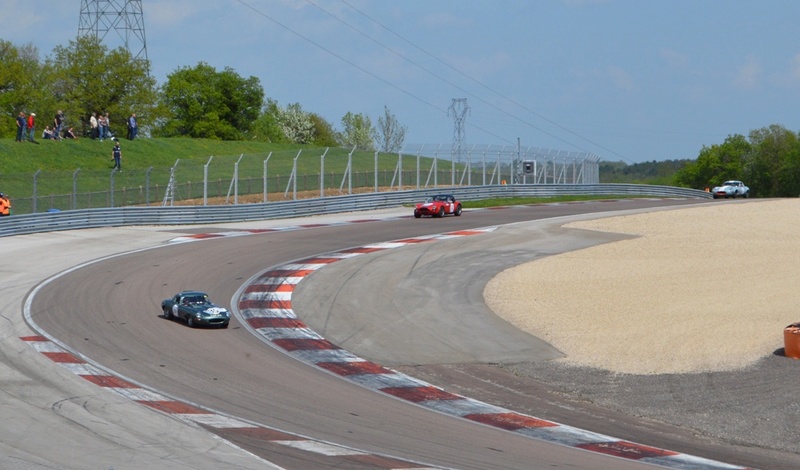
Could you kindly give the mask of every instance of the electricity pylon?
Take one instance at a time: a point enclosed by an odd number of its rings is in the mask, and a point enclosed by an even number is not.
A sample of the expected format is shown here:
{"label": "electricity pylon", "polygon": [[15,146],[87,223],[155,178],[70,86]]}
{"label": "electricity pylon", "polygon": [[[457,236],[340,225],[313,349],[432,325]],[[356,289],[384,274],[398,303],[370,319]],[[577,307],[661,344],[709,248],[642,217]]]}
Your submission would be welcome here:
{"label": "electricity pylon", "polygon": [[[148,60],[142,5],[142,0],[82,0],[80,13],[78,37],[91,36],[96,38],[100,41],[105,41],[109,33],[113,31],[124,46],[131,54],[134,59]],[[113,37],[108,39],[114,41]]]}

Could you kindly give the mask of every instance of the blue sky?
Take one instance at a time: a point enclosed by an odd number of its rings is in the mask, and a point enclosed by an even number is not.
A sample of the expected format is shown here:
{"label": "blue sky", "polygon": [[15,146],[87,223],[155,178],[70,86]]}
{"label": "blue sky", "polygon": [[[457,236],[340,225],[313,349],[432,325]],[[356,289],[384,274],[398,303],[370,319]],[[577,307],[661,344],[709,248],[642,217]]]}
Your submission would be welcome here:
{"label": "blue sky", "polygon": [[[466,98],[469,109],[464,118],[466,145],[516,145],[591,152],[606,160],[630,163],[657,160],[696,158],[702,147],[722,143],[728,135],[743,134],[776,123],[796,132],[800,99],[800,0],[404,0],[399,2],[374,0],[142,0],[148,53],[154,75],[160,84],[177,68],[205,62],[220,70],[228,66],[244,77],[258,76],[267,95],[283,106],[299,102],[304,110],[321,115],[337,129],[346,112],[367,114],[375,125],[386,106],[408,130],[406,143],[451,146],[454,135],[454,116],[447,113],[454,99]],[[81,2],[54,0],[0,0],[0,37],[18,45],[33,43],[44,57],[76,36]],[[110,35],[106,44],[115,48],[121,43]]]}

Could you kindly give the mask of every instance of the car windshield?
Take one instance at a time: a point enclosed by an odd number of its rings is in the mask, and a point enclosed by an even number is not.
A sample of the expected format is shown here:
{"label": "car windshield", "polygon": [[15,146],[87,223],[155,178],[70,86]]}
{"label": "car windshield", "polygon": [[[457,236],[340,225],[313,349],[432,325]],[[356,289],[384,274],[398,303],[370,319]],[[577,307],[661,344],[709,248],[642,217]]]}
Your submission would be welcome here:
{"label": "car windshield", "polygon": [[207,300],[207,297],[203,296],[189,296],[184,298],[184,302],[189,304],[200,305],[205,304]]}
{"label": "car windshield", "polygon": [[723,183],[723,186],[737,186],[739,183],[736,181],[725,181],[727,182]]}

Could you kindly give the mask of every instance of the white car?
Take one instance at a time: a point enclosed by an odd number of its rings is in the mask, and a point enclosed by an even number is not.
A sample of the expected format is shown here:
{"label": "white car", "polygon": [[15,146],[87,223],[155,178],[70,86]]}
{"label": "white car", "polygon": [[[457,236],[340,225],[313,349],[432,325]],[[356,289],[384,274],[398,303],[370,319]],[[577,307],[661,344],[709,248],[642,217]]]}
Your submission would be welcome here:
{"label": "white car", "polygon": [[711,191],[714,199],[721,198],[736,198],[740,197],[745,198],[749,198],[749,188],[742,181],[734,180],[727,180],[722,185],[714,187]]}

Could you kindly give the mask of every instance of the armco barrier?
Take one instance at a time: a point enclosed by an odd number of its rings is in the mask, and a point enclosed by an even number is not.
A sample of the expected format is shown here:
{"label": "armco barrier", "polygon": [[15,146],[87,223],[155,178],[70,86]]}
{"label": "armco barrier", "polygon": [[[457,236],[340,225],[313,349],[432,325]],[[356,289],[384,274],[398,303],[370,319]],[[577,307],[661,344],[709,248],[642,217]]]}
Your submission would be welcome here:
{"label": "armco barrier", "polygon": [[453,193],[462,201],[515,197],[550,197],[567,195],[665,197],[686,198],[711,198],[710,193],[698,190],[665,186],[620,184],[599,184],[595,185],[499,185],[493,186],[445,187],[415,190],[396,191],[251,204],[207,206],[169,206],[127,207],[73,210],[18,215],[0,218],[0,237],[52,231],[118,226],[198,224],[263,220],[388,208],[414,203],[428,195],[439,193]]}

